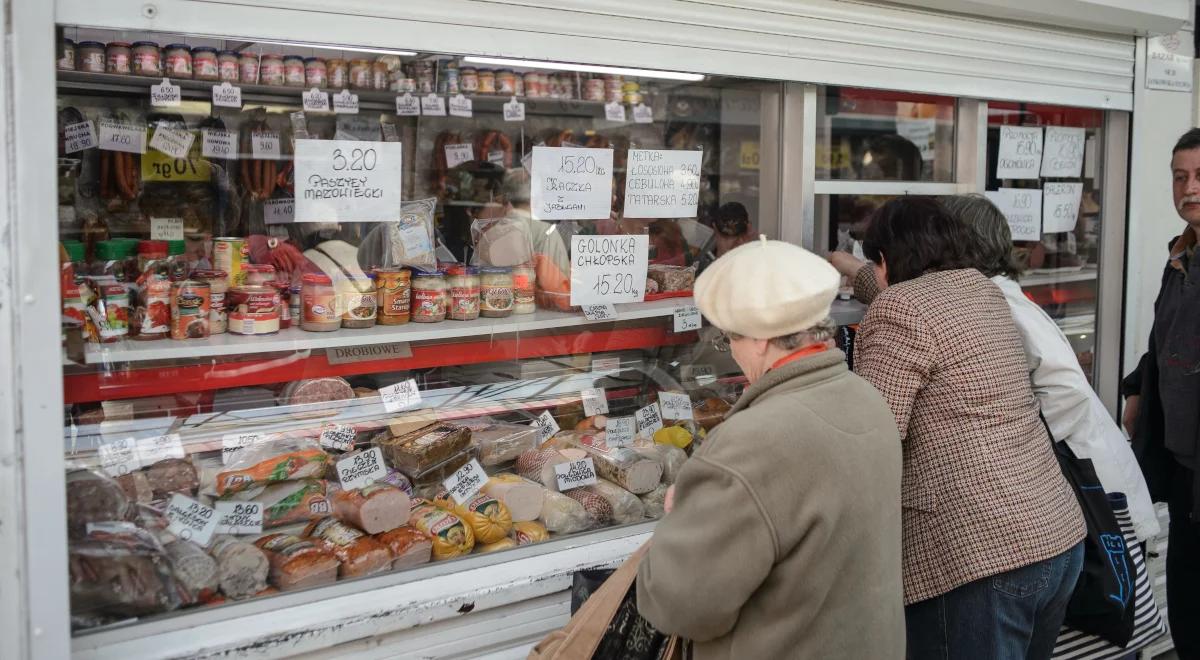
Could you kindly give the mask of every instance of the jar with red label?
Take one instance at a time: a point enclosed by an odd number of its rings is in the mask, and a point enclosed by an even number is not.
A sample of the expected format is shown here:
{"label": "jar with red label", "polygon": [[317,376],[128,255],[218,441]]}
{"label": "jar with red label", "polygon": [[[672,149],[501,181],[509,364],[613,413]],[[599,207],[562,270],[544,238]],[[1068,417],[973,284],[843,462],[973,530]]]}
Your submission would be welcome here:
{"label": "jar with red label", "polygon": [[529,314],[536,312],[535,293],[536,272],[532,266],[525,264],[512,267],[513,296],[514,294],[513,314]]}
{"label": "jar with red label", "polygon": [[164,276],[170,273],[165,267],[168,256],[169,245],[167,241],[157,240],[142,240],[137,243],[137,276],[144,274],[153,266],[162,266]]}
{"label": "jar with red label", "polygon": [[192,273],[192,279],[208,283],[210,288],[210,305],[209,328],[210,334],[218,334],[225,333],[227,329],[227,317],[226,300],[229,283],[228,273],[218,270],[198,270]]}
{"label": "jar with red label", "polygon": [[242,272],[244,275],[244,283],[247,285],[262,286],[274,282],[276,278],[276,274],[274,266],[267,264],[246,264],[242,266]]}
{"label": "jar with red label", "polygon": [[214,48],[201,46],[193,48],[191,52],[192,56],[193,77],[198,80],[211,81],[215,81],[219,80],[219,67],[217,50]]}
{"label": "jar with red label", "polygon": [[132,72],[136,75],[150,77],[162,77],[162,50],[156,42],[148,41],[138,41],[132,45]]}
{"label": "jar with red label", "polygon": [[411,279],[412,300],[411,307],[411,321],[416,322],[439,322],[445,320],[447,313],[447,303],[448,295],[446,278],[441,270],[427,270],[415,269]]}
{"label": "jar with red label", "polygon": [[211,286],[206,282],[195,280],[183,280],[171,284],[171,338],[177,340],[207,338],[210,334],[211,298]]}
{"label": "jar with red label", "polygon": [[411,291],[411,273],[407,269],[399,268],[381,268],[375,270],[376,280],[376,290],[379,309],[377,322],[381,325],[399,325],[408,323],[410,319]]}
{"label": "jar with red label", "polygon": [[341,327],[341,316],[337,307],[337,293],[329,276],[322,274],[309,273],[304,275],[302,279],[301,299],[302,316],[300,320],[301,328],[306,331],[335,331]]}
{"label": "jar with red label", "polygon": [[91,73],[104,73],[106,69],[106,51],[105,44],[94,41],[83,41],[78,43],[76,48],[77,60],[76,70]]}
{"label": "jar with red label", "polygon": [[304,58],[297,56],[285,56],[283,60],[285,85],[291,87],[305,87],[305,67]]}
{"label": "jar with red label", "polygon": [[124,42],[110,42],[106,48],[106,62],[105,71],[110,74],[129,75],[131,72],[131,63],[132,57],[131,44]]}
{"label": "jar with red label", "polygon": [[191,50],[187,44],[170,44],[164,48],[165,76],[169,77],[191,79],[193,74]]}
{"label": "jar with red label", "polygon": [[278,332],[280,324],[280,299],[278,290],[271,286],[247,286],[232,287],[227,294],[228,320],[228,333],[251,335],[272,334]]}
{"label": "jar with red label", "polygon": [[460,264],[456,264],[446,269],[446,284],[448,288],[450,301],[447,316],[453,320],[473,320],[478,318],[480,313],[480,283],[479,272],[476,268]]}
{"label": "jar with red label", "polygon": [[224,50],[219,52],[217,56],[218,64],[218,79],[222,82],[227,82],[233,84],[238,83],[240,79],[239,62],[239,57],[236,52],[228,50]]}
{"label": "jar with red label", "polygon": [[372,88],[372,65],[367,59],[354,59],[349,61],[348,70],[348,78],[349,88],[359,90],[368,90]]}
{"label": "jar with red label", "polygon": [[326,78],[329,89],[342,89],[348,87],[348,70],[346,60],[339,58],[326,59]]}
{"label": "jar with red label", "polygon": [[171,282],[165,277],[154,275],[144,279],[139,296],[138,305],[134,312],[131,328],[131,333],[135,339],[142,341],[164,339],[171,335],[171,311],[172,307]]}
{"label": "jar with red label", "polygon": [[327,66],[325,60],[315,57],[311,57],[304,60],[305,74],[305,87],[310,88],[326,88],[328,79],[327,74]]}
{"label": "jar with red label", "polygon": [[498,318],[507,317],[512,314],[514,305],[514,283],[511,271],[508,267],[481,267],[480,272],[481,297],[480,313],[483,317],[492,318]]}
{"label": "jar with red label", "polygon": [[239,79],[242,84],[258,84],[260,76],[260,62],[258,56],[253,53],[241,53],[238,59],[239,75]]}
{"label": "jar with red label", "polygon": [[261,84],[269,86],[285,86],[285,75],[284,64],[282,56],[277,54],[264,54],[261,58],[259,68],[259,79]]}

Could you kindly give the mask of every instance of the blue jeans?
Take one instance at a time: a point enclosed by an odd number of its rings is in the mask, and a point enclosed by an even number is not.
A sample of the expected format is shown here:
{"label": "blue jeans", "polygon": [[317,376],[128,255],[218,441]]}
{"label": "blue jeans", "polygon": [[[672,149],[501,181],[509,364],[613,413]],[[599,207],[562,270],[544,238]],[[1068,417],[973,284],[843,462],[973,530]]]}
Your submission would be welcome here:
{"label": "blue jeans", "polygon": [[1044,660],[1050,658],[1073,591],[1083,565],[1083,547],[1082,542],[1059,556],[1007,572],[970,582],[940,596],[915,603],[905,608],[908,660]]}

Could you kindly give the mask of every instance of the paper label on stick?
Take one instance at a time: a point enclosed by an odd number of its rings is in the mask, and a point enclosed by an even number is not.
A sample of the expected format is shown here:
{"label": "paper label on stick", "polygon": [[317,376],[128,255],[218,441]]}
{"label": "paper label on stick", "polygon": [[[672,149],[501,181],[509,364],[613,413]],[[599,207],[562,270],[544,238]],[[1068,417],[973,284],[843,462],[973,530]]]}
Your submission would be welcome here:
{"label": "paper label on stick", "polygon": [[469,118],[472,117],[473,109],[472,100],[461,94],[459,94],[449,98],[448,104],[450,116]]}
{"label": "paper label on stick", "polygon": [[626,122],[626,117],[625,108],[621,103],[615,102],[605,103],[605,119],[614,122]]}
{"label": "paper label on stick", "polygon": [[322,428],[319,438],[320,446],[344,452],[353,448],[357,434],[353,426],[342,424],[329,424]]}
{"label": "paper label on stick", "polygon": [[395,98],[396,115],[400,116],[420,116],[421,112],[421,104],[420,100],[409,93],[404,94]]}
{"label": "paper label on stick", "polygon": [[1040,177],[1067,177],[1076,178],[1081,175],[1084,160],[1085,142],[1085,129],[1079,128],[1047,127],[1045,131]]}
{"label": "paper label on stick", "polygon": [[181,105],[181,91],[180,87],[171,83],[168,78],[163,78],[161,83],[150,86],[150,99],[152,107],[177,107]]}
{"label": "paper label on stick", "polygon": [[531,174],[531,207],[534,218],[542,221],[609,218],[612,210],[613,149],[603,149],[535,146],[532,151]]}
{"label": "paper label on stick", "polygon": [[503,116],[505,121],[514,122],[525,121],[526,108],[524,103],[517,100],[514,96],[510,101],[503,106]]}
{"label": "paper label on stick", "polygon": [[621,363],[619,357],[609,357],[605,358],[599,358],[593,359],[591,367],[592,372],[598,374],[612,374],[620,371]]}
{"label": "paper label on stick", "polygon": [[230,501],[217,501],[214,507],[218,521],[215,533],[224,534],[261,534],[263,526],[263,504],[256,502]]}
{"label": "paper label on stick", "polygon": [[572,261],[570,303],[574,305],[639,302],[644,300],[648,266],[649,236],[644,235],[616,235],[610,236],[576,235],[571,238],[571,255]]}
{"label": "paper label on stick", "polygon": [[557,422],[551,414],[549,410],[546,410],[534,420],[533,425],[537,430],[539,444],[543,443],[559,432],[560,428]]}
{"label": "paper label on stick", "polygon": [[336,463],[336,468],[340,483],[345,490],[352,490],[371,485],[387,476],[387,468],[384,462],[382,451],[378,446],[346,457]]}
{"label": "paper label on stick", "polygon": [[100,149],[105,150],[139,154],[144,154],[146,150],[146,131],[143,125],[125,123],[106,118],[102,118],[97,121]]}
{"label": "paper label on stick", "polygon": [[279,135],[273,132],[256,132],[252,133],[251,145],[252,149],[252,158],[259,160],[277,160],[281,157]]}
{"label": "paper label on stick", "polygon": [[473,145],[468,143],[458,143],[454,144],[446,144],[444,147],[444,153],[448,167],[454,167],[469,162],[474,159]]}
{"label": "paper label on stick", "polygon": [[280,198],[265,201],[263,205],[264,213],[264,223],[268,225],[289,224],[294,222],[295,214],[295,202],[294,198]]}
{"label": "paper label on stick", "polygon": [[445,100],[441,97],[434,94],[430,94],[421,98],[421,111],[424,116],[446,116],[446,109]]}
{"label": "paper label on stick", "polygon": [[609,413],[608,401],[603,389],[597,388],[591,388],[580,391],[582,402],[586,416],[591,417],[597,415],[603,415]]}
{"label": "paper label on stick", "polygon": [[181,218],[165,218],[151,217],[151,240],[184,240],[184,220]]}
{"label": "paper label on stick", "polygon": [[688,420],[693,419],[693,412],[691,400],[689,395],[684,393],[664,392],[660,392],[658,396],[658,402],[661,408],[663,419]]}
{"label": "paper label on stick", "polygon": [[297,140],[295,157],[295,176],[296,222],[398,222],[401,215],[401,186],[396,184],[402,179],[402,143],[347,140]]}
{"label": "paper label on stick", "polygon": [[657,401],[638,410],[635,415],[638,425],[639,432],[646,432],[647,435],[651,435],[655,432],[663,428],[663,420]]}
{"label": "paper label on stick", "polygon": [[164,122],[156,127],[149,144],[151,148],[175,158],[183,159],[187,157],[195,138],[195,134],[188,130],[173,127]]}
{"label": "paper label on stick", "polygon": [[212,105],[219,107],[242,108],[242,97],[241,88],[230,84],[229,82],[224,82],[220,84],[212,86]]}
{"label": "paper label on stick", "polygon": [[170,497],[166,513],[169,524],[166,530],[183,540],[191,541],[202,547],[206,547],[209,543],[218,523],[218,517],[213,509],[187,496],[177,493]]}
{"label": "paper label on stick", "polygon": [[359,98],[357,94],[354,94],[344,89],[333,96],[333,107],[336,114],[359,114]]}
{"label": "paper label on stick", "polygon": [[133,436],[103,443],[98,446],[98,452],[101,469],[111,477],[119,477],[139,469],[141,465],[137,450],[137,441]]}
{"label": "paper label on stick", "polygon": [[201,129],[202,137],[202,154],[203,158],[226,159],[235,159],[239,158],[238,147],[238,137],[235,132],[221,129],[209,128]]}
{"label": "paper label on stick", "polygon": [[69,154],[96,147],[99,143],[93,122],[91,120],[68,125],[64,127],[64,141],[65,153]]}
{"label": "paper label on stick", "polygon": [[1010,179],[1038,179],[1041,166],[1043,143],[1043,128],[1037,127],[1000,126],[1000,141],[997,159],[996,177],[1001,180]]}
{"label": "paper label on stick", "polygon": [[556,479],[559,493],[576,488],[591,485],[597,484],[597,477],[592,458],[585,458],[577,461],[555,465],[555,471]]}
{"label": "paper label on stick", "polygon": [[703,152],[699,150],[644,150],[632,149],[628,151],[625,195],[624,216],[628,218],[692,218],[697,216]]}
{"label": "paper label on stick", "polygon": [[1079,214],[1083,184],[1078,182],[1060,183],[1047,182],[1043,186],[1042,194],[1043,198],[1043,224],[1041,232],[1045,233],[1066,232],[1074,230]]}
{"label": "paper label on stick", "polygon": [[316,88],[312,88],[302,92],[302,107],[305,112],[326,112],[330,111],[329,96],[327,93]]}
{"label": "paper label on stick", "polygon": [[141,462],[148,466],[163,460],[172,459],[182,459],[186,456],[179,433],[171,433],[162,435],[138,439],[138,451]]}
{"label": "paper label on stick", "polygon": [[413,407],[421,402],[421,396],[415,380],[411,379],[379,389],[383,405],[387,412],[392,413]]}
{"label": "paper label on stick", "polygon": [[590,321],[608,321],[617,319],[617,313],[613,304],[608,303],[604,304],[596,304],[582,305],[581,309],[586,319]]}
{"label": "paper label on stick", "polygon": [[448,493],[459,506],[463,505],[476,495],[489,478],[477,459],[473,459],[442,482]]}
{"label": "paper label on stick", "polygon": [[1002,188],[996,191],[986,191],[985,196],[994,203],[1006,218],[1014,241],[1037,241],[1041,239],[1042,211],[1042,190]]}
{"label": "paper label on stick", "polygon": [[608,418],[605,429],[605,443],[611,447],[623,447],[631,445],[635,438],[637,431],[635,418],[631,416],[625,417]]}
{"label": "paper label on stick", "polygon": [[645,124],[653,123],[653,109],[650,107],[643,104],[638,104],[632,108],[633,121],[636,123]]}

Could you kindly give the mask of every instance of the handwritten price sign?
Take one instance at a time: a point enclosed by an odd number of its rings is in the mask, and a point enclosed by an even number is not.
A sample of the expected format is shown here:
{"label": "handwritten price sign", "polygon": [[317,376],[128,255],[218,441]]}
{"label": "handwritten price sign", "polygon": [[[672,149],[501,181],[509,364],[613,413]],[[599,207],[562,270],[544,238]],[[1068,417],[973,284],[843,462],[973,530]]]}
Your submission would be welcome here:
{"label": "handwritten price sign", "polygon": [[572,269],[571,276],[571,305],[640,302],[644,299],[648,262],[649,239],[648,235],[600,236],[575,235],[571,240]]}

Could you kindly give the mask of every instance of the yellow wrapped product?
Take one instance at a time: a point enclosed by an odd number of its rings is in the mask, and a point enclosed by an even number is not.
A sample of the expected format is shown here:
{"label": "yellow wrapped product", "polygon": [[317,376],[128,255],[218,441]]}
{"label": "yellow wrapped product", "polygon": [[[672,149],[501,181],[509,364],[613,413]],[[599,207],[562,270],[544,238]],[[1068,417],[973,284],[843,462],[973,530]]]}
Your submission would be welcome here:
{"label": "yellow wrapped product", "polygon": [[672,445],[681,449],[685,449],[692,443],[693,437],[685,428],[678,426],[669,426],[656,431],[653,436],[654,443]]}
{"label": "yellow wrapped product", "polygon": [[545,526],[539,522],[535,521],[521,522],[514,524],[510,537],[519,545],[525,545],[539,543],[549,540],[549,533]]}
{"label": "yellow wrapped product", "polygon": [[494,543],[481,545],[476,548],[476,553],[481,554],[514,548],[518,547],[518,543],[510,538],[506,537]]}
{"label": "yellow wrapped product", "polygon": [[432,538],[433,549],[432,554],[435,561],[458,557],[470,553],[475,544],[474,534],[470,526],[452,512],[436,506],[425,500],[414,500],[409,520],[409,524]]}
{"label": "yellow wrapped product", "polygon": [[458,505],[444,493],[435,500],[435,504],[452,512],[467,523],[479,544],[493,544],[507,537],[513,526],[511,515],[507,507],[496,499],[481,491],[463,505]]}

